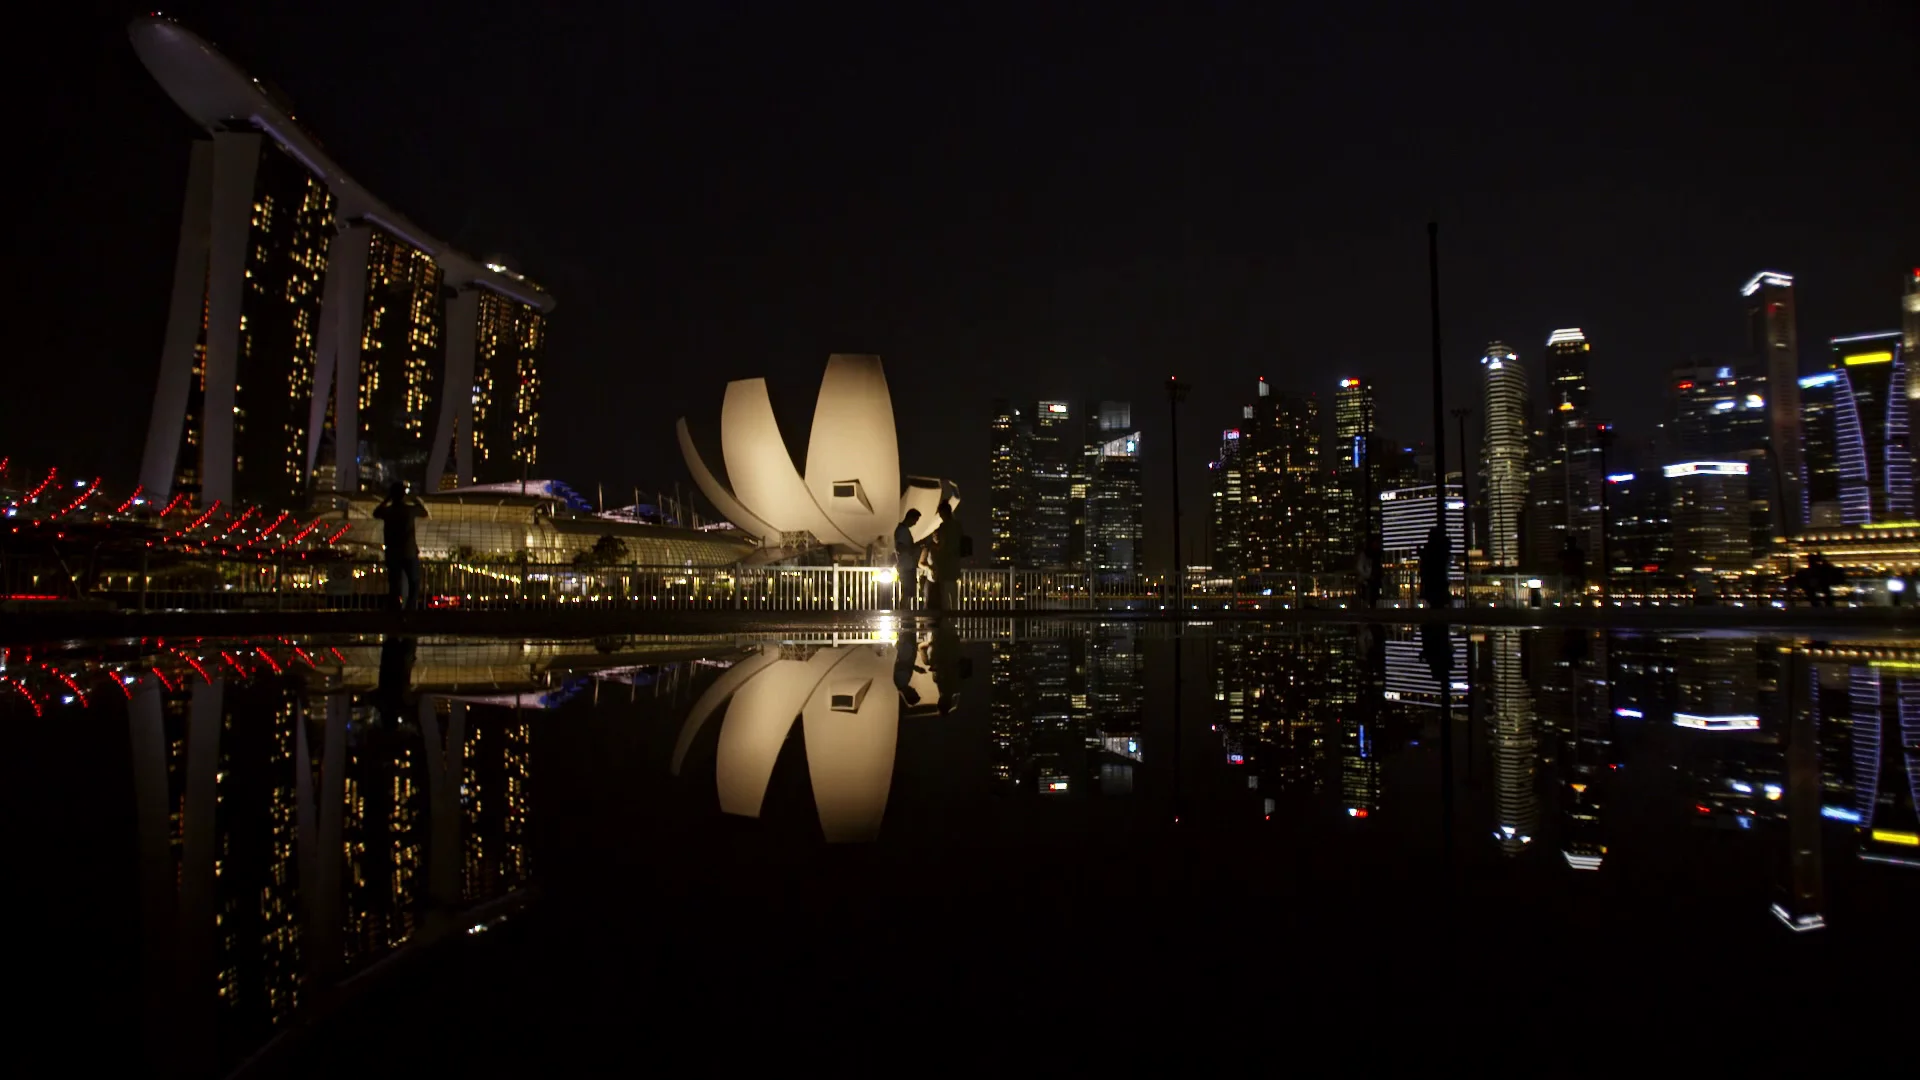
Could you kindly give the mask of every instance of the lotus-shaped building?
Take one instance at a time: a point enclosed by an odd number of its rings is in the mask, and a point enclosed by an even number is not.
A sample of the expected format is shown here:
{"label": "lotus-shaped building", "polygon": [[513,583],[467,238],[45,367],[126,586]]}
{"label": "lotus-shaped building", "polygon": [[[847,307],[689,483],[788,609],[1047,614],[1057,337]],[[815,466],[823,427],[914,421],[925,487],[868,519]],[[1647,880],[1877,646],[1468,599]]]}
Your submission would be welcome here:
{"label": "lotus-shaped building", "polygon": [[806,537],[841,557],[881,558],[891,551],[893,530],[909,508],[922,511],[913,536],[921,541],[939,525],[935,512],[943,494],[956,507],[960,499],[953,485],[936,479],[910,476],[903,485],[890,395],[879,356],[836,354],[829,357],[814,410],[803,475],[791,459],[777,423],[764,377],[728,382],[721,412],[721,450],[730,488],[716,477],[695,448],[685,417],[677,422],[679,443],[696,485],[729,522],[767,547],[809,546]]}
{"label": "lotus-shaped building", "polygon": [[679,776],[699,736],[711,718],[725,706],[714,751],[717,794],[722,813],[759,819],[775,766],[796,722],[800,723],[813,800],[824,837],[830,843],[871,841],[879,834],[890,792],[900,722],[905,716],[944,714],[957,693],[932,673],[925,641],[904,632],[897,642],[812,648],[768,644],[739,660],[717,678],[694,705],[679,732],[671,762],[672,774]]}

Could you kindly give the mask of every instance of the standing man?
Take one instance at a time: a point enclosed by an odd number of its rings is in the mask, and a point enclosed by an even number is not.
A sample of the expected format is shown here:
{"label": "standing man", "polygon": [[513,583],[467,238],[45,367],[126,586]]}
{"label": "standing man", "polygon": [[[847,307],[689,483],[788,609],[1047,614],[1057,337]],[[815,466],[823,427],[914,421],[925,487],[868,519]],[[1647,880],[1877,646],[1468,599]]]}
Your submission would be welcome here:
{"label": "standing man", "polygon": [[933,563],[935,593],[933,606],[942,611],[952,611],[958,608],[958,587],[962,541],[960,522],[949,500],[943,499],[936,508],[940,523],[934,536]]}
{"label": "standing man", "polygon": [[912,529],[922,516],[918,509],[909,509],[894,531],[895,591],[893,606],[895,610],[913,610],[916,606],[915,602],[919,559],[919,546],[912,537]]}
{"label": "standing man", "polygon": [[409,495],[405,481],[395,481],[391,487],[387,498],[373,510],[372,516],[384,522],[385,560],[390,599],[397,610],[419,609],[421,605],[422,572],[418,554],[414,520],[431,516],[418,496]]}

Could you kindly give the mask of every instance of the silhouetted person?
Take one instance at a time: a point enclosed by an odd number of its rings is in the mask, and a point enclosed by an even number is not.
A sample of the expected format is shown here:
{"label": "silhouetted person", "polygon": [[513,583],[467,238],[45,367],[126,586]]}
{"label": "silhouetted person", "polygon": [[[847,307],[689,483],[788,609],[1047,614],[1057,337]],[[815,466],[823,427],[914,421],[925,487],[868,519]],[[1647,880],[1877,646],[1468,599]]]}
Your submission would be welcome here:
{"label": "silhouetted person", "polygon": [[920,700],[918,693],[911,685],[918,649],[916,633],[909,629],[901,629],[896,632],[895,646],[896,650],[892,675],[893,683],[906,705],[910,707],[918,705]]}
{"label": "silhouetted person", "polygon": [[411,688],[411,677],[415,659],[416,640],[409,636],[388,635],[382,639],[377,685],[373,697],[373,703],[380,718],[391,723],[399,723],[405,716],[406,697]]}
{"label": "silhouetted person", "polygon": [[1560,553],[1560,569],[1563,581],[1563,593],[1566,598],[1573,598],[1584,594],[1586,578],[1586,556],[1572,535],[1567,535]]}
{"label": "silhouetted person", "polygon": [[959,637],[951,622],[943,620],[935,624],[928,653],[929,665],[939,694],[938,709],[940,716],[948,715],[956,705],[959,691],[958,683],[962,677]]}
{"label": "silhouetted person", "polygon": [[894,531],[894,554],[896,575],[894,605],[894,610],[913,610],[915,606],[919,556],[919,546],[913,539],[912,530],[922,516],[918,509],[909,509]]}
{"label": "silhouetted person", "polygon": [[958,609],[958,587],[962,541],[960,522],[949,501],[943,499],[936,510],[940,523],[933,536],[932,560],[933,576],[933,587],[930,606],[943,612]]}
{"label": "silhouetted person", "polygon": [[1450,543],[1442,527],[1437,524],[1430,528],[1426,543],[1419,554],[1420,598],[1431,608],[1449,607],[1451,603],[1449,575],[1451,558]]}
{"label": "silhouetted person", "polygon": [[391,602],[398,609],[418,609],[421,605],[422,572],[418,552],[414,520],[430,516],[424,504],[415,496],[409,495],[405,482],[397,481],[392,484],[387,497],[371,513],[384,522],[385,562]]}

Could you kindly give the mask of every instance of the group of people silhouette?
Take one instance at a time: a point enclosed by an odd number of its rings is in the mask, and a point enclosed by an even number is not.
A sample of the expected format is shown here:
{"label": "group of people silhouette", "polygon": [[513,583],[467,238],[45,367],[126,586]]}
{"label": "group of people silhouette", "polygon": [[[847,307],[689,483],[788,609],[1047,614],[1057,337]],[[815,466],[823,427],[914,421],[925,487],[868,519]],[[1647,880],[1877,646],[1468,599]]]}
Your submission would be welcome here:
{"label": "group of people silhouette", "polygon": [[[909,509],[894,531],[894,610],[921,610],[946,611],[958,608],[958,583],[964,542],[958,517],[949,499],[943,499],[935,510],[941,522],[924,540],[915,541],[912,532],[923,516],[918,509]],[[923,606],[921,582],[927,580]]]}

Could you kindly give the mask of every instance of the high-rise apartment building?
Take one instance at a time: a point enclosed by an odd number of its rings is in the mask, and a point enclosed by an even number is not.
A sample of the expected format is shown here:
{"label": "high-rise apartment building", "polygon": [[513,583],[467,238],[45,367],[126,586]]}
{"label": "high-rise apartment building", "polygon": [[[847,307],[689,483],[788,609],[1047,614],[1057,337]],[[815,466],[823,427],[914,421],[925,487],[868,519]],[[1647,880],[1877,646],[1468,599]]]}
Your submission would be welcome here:
{"label": "high-rise apartment building", "polygon": [[1218,458],[1210,463],[1211,531],[1210,557],[1214,576],[1237,581],[1247,573],[1246,548],[1247,532],[1245,471],[1242,450],[1244,441],[1241,429],[1229,429],[1222,432]]}
{"label": "high-rise apartment building", "polygon": [[1481,361],[1485,377],[1483,399],[1485,430],[1481,448],[1484,462],[1487,531],[1482,543],[1489,565],[1500,568],[1519,566],[1522,558],[1521,531],[1525,515],[1530,474],[1531,418],[1525,368],[1515,352],[1503,343],[1490,343]]}
{"label": "high-rise apartment building", "polygon": [[1318,571],[1328,545],[1320,451],[1321,440],[1319,407],[1315,395],[1278,391],[1262,378],[1252,410],[1252,445],[1246,450],[1248,535],[1245,554],[1252,572],[1303,573]]}
{"label": "high-rise apartment building", "polygon": [[1364,377],[1341,378],[1335,392],[1334,443],[1332,450],[1332,481],[1327,490],[1327,567],[1341,571],[1351,566],[1365,536],[1377,530],[1374,503],[1381,487],[1373,452],[1378,438],[1375,390],[1371,380]]}
{"label": "high-rise apartment building", "polygon": [[[290,115],[282,102],[201,39],[164,18],[150,15],[130,24],[134,49],[165,90],[208,134],[191,152],[167,327],[140,479],[149,501],[159,506],[177,489],[205,503],[242,501],[286,505],[400,479],[435,488],[450,468],[456,484],[516,478],[536,459],[543,323],[553,298],[499,260],[482,263],[427,235],[350,178]],[[475,409],[484,402],[498,435],[483,436]],[[492,439],[483,460],[474,461],[475,440]],[[330,470],[320,467],[323,444],[335,448]],[[481,342],[495,343],[495,352],[475,356]]]}
{"label": "high-rise apartment building", "polygon": [[1144,533],[1141,464],[1142,433],[1132,426],[1130,406],[1127,402],[1101,401],[1084,455],[1084,553],[1081,561],[1087,572],[1105,575],[1140,573]]}
{"label": "high-rise apartment building", "polygon": [[1805,499],[1802,490],[1804,472],[1801,458],[1799,380],[1801,376],[1794,297],[1794,278],[1789,274],[1763,270],[1748,281],[1741,290],[1746,302],[1749,352],[1766,377],[1770,424],[1769,436],[1779,475],[1777,479],[1780,506],[1775,511],[1776,535],[1786,536],[1798,531]]}
{"label": "high-rise apartment building", "polygon": [[1522,557],[1536,567],[1554,567],[1569,536],[1590,557],[1600,548],[1600,452],[1591,410],[1589,379],[1591,344],[1579,327],[1552,331],[1546,346],[1544,420],[1529,488],[1528,549]]}

